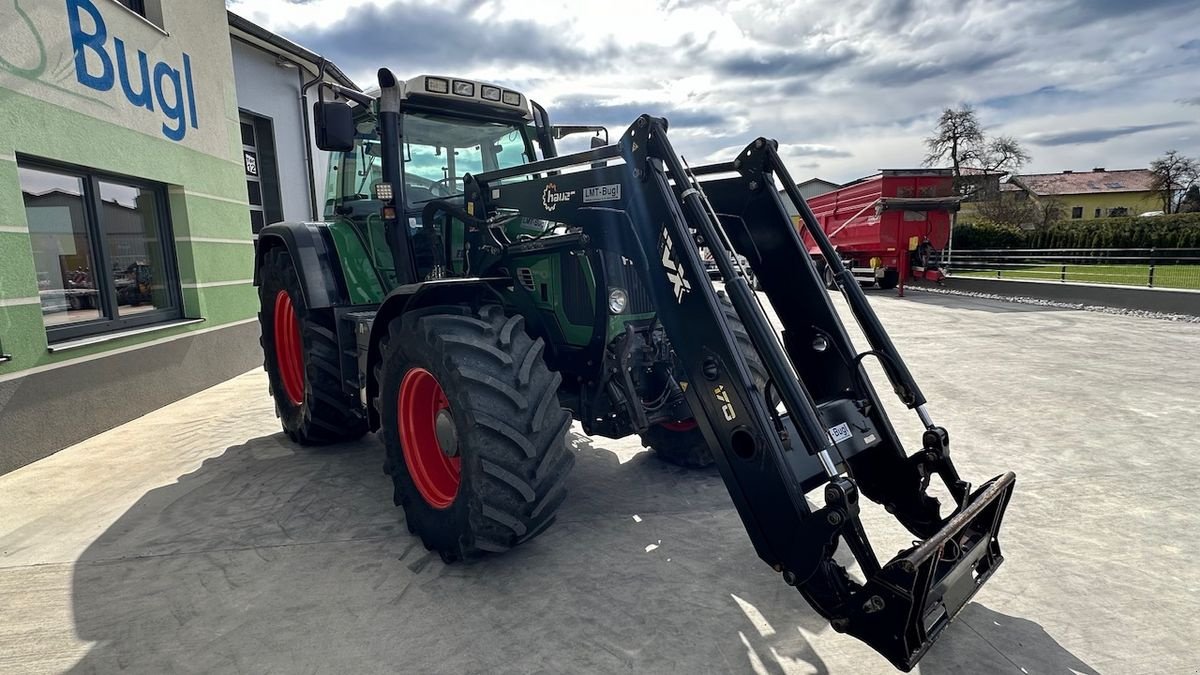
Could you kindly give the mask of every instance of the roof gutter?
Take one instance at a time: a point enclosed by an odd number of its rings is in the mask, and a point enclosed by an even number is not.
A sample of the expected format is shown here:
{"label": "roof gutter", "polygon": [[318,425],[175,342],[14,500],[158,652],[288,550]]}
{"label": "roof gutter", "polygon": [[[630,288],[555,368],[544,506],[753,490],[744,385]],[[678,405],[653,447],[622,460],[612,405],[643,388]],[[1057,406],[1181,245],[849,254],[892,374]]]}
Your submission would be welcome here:
{"label": "roof gutter", "polygon": [[234,35],[246,41],[247,37],[266,44],[281,52],[285,53],[311,67],[306,69],[314,73],[319,71],[321,64],[325,62],[325,71],[330,77],[343,86],[358,91],[362,90],[333,63],[327,61],[321,56],[234,13],[227,10],[228,24],[233,31],[241,35]]}

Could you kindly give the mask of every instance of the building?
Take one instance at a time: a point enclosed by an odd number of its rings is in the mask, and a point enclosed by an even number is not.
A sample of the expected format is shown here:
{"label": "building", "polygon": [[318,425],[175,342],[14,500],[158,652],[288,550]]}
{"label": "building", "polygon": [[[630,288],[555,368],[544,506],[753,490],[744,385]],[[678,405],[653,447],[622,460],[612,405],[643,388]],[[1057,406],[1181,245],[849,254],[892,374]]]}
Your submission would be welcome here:
{"label": "building", "polygon": [[227,13],[222,0],[65,0],[61,2],[15,2],[0,11],[0,435],[0,474],[260,364],[256,297],[251,281],[254,233],[259,222],[285,218],[310,218],[316,212],[317,158],[311,149],[303,105],[317,81],[351,84],[338,70],[316,55]]}
{"label": "building", "polygon": [[1162,194],[1152,188],[1153,174],[1147,169],[1107,170],[1101,167],[1088,172],[1065,171],[1047,174],[1021,174],[1010,177],[1008,183],[1045,207],[1052,202],[1057,208],[1059,220],[1073,220],[1128,216],[1162,210]]}
{"label": "building", "polygon": [[[812,178],[805,181],[798,183],[797,186],[801,194],[806,200],[819,195],[827,193],[842,187],[840,184],[820,178]],[[794,219],[799,215],[791,201],[784,196],[784,191],[780,190],[783,202],[790,216]]]}

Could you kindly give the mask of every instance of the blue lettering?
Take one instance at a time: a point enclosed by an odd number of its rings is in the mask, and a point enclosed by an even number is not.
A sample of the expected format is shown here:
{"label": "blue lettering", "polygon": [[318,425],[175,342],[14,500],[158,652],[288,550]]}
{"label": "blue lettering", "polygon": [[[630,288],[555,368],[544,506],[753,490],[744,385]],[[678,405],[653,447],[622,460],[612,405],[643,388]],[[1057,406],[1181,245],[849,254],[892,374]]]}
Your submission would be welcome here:
{"label": "blue lettering", "polygon": [[[164,62],[160,62],[155,65],[154,72],[155,87],[157,99],[160,109],[168,119],[178,123],[177,128],[172,129],[165,122],[162,126],[162,132],[167,138],[177,141],[182,140],[186,133],[180,78],[180,73]],[[165,95],[164,79],[171,83],[174,102],[168,105]]]}
{"label": "blue lettering", "polygon": [[139,92],[134,92],[131,86],[127,63],[127,55],[124,42],[118,38],[113,39],[116,52],[117,69],[121,85],[127,99],[131,104],[154,111],[153,98],[146,53],[141,50],[137,50],[138,66],[141,84]]}
{"label": "blue lettering", "polygon": [[[161,127],[164,136],[175,141],[184,140],[189,123],[192,128],[199,128],[190,55],[182,53],[182,73],[165,62],[158,62],[150,69],[148,55],[142,50],[136,50],[136,74],[140,84],[135,92],[130,65],[130,51],[123,40],[114,36],[115,66],[113,57],[106,48],[109,37],[104,19],[92,0],[65,0],[71,37],[77,79],[81,84],[99,91],[110,91],[118,78],[125,97],[130,104],[151,111],[155,111],[155,101],[166,120]],[[82,20],[85,13],[95,27],[92,33],[84,29]],[[98,59],[100,70],[97,74],[89,69],[89,51],[94,65]]]}
{"label": "blue lettering", "polygon": [[197,115],[190,58],[186,52],[182,54],[186,86],[191,127],[198,129],[198,119]]}
{"label": "blue lettering", "polygon": [[[66,4],[71,35],[77,79],[80,83],[100,91],[109,91],[114,84],[112,60],[103,48],[107,38],[106,26],[98,10],[90,0],[66,0]],[[99,58],[102,69],[100,74],[94,75],[88,69],[85,49],[89,49]],[[95,32],[90,34],[83,31],[80,19],[81,9],[90,16],[95,26]]]}

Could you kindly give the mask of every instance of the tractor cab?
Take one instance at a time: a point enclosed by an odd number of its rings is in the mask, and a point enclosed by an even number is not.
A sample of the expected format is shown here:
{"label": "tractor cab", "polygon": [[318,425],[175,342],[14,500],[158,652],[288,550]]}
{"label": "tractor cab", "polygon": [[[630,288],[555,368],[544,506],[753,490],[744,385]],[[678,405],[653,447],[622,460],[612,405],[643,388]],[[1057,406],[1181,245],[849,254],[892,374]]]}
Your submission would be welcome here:
{"label": "tractor cab", "polygon": [[[378,89],[361,94],[337,88],[343,100],[322,101],[314,107],[318,144],[330,150],[326,178],[324,220],[349,228],[367,244],[385,290],[404,282],[396,272],[388,233],[384,231],[385,205],[410,238],[422,239],[422,210],[430,201],[459,198],[464,191],[464,177],[536,161],[535,138],[545,156],[554,156],[553,142],[549,134],[534,124],[534,109],[523,94],[491,84],[455,78],[421,75],[399,84],[399,110],[395,117],[397,146],[389,158],[379,131]],[[423,260],[418,259],[417,279],[425,278],[432,270],[419,269]],[[385,175],[385,165],[393,165],[397,180]],[[389,236],[401,237],[406,233],[398,232]]]}

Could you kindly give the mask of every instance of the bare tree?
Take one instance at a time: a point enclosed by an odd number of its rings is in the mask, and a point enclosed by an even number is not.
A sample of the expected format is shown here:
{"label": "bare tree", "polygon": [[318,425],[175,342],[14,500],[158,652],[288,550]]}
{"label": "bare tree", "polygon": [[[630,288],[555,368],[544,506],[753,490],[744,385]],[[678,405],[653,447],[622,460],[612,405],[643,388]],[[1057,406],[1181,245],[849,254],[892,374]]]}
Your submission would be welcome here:
{"label": "bare tree", "polygon": [[955,178],[961,177],[961,167],[972,159],[973,154],[983,143],[984,138],[974,110],[971,105],[963,103],[957,110],[949,108],[944,109],[937,123],[935,134],[925,139],[928,152],[924,162],[925,166],[932,166],[941,162],[948,158],[952,164]]}
{"label": "bare tree", "polygon": [[991,172],[997,172],[1014,173],[1031,160],[1030,156],[1015,138],[1008,136],[998,136],[983,143],[973,158],[981,169]]}
{"label": "bare tree", "polygon": [[1177,212],[1178,208],[1174,203],[1176,194],[1188,191],[1200,178],[1200,164],[1194,159],[1180,154],[1173,149],[1168,151],[1161,157],[1153,161],[1149,167],[1152,174],[1151,189],[1160,193],[1163,204],[1163,212],[1168,213]]}

